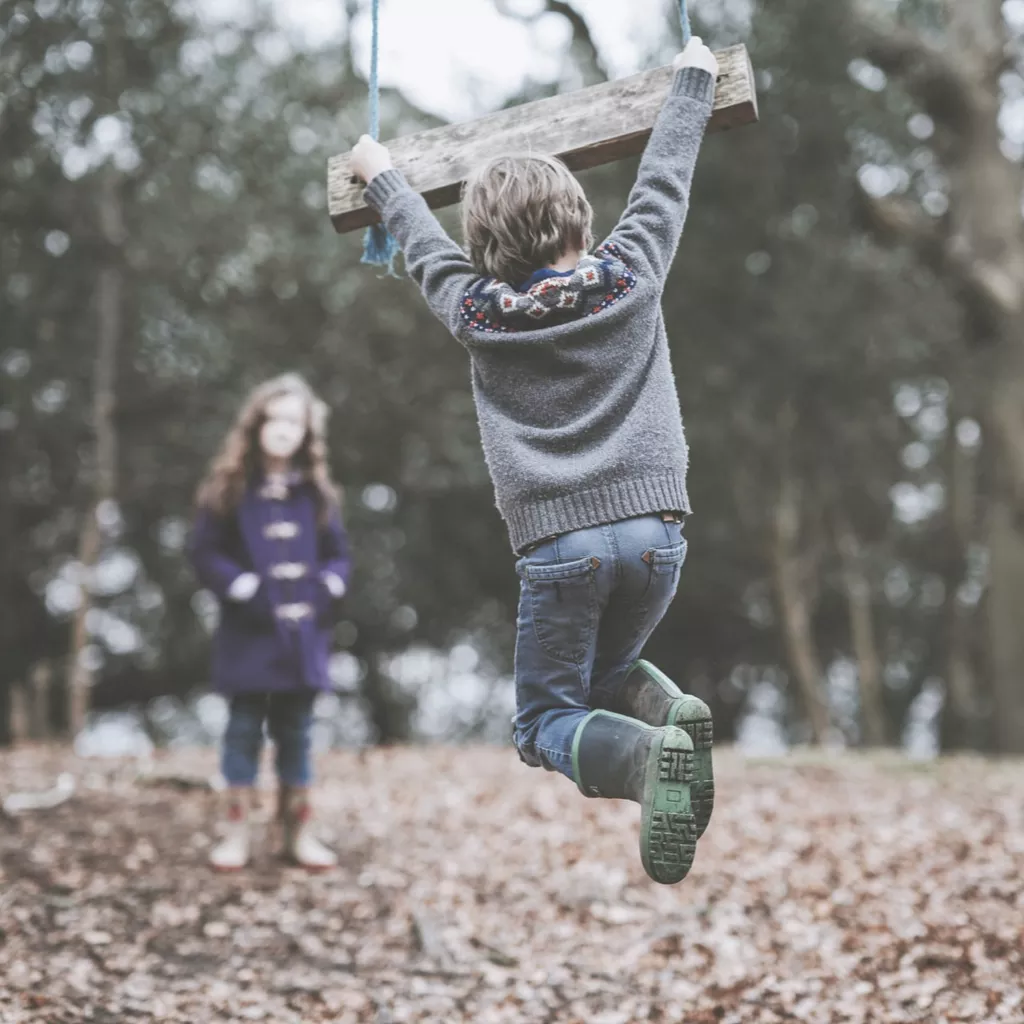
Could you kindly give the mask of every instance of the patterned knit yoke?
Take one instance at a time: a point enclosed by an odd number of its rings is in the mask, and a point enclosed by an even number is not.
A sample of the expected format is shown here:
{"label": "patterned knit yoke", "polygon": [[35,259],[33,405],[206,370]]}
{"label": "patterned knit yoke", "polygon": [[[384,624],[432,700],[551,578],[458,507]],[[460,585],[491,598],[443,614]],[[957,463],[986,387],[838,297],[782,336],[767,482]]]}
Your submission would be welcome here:
{"label": "patterned knit yoke", "polygon": [[619,301],[636,286],[636,275],[623,260],[621,251],[612,243],[605,243],[591,255],[584,256],[570,276],[545,278],[522,293],[508,284],[492,278],[485,278],[475,283],[466,294],[462,307],[462,319],[471,329],[485,333],[503,333],[521,331],[567,323],[598,313]]}

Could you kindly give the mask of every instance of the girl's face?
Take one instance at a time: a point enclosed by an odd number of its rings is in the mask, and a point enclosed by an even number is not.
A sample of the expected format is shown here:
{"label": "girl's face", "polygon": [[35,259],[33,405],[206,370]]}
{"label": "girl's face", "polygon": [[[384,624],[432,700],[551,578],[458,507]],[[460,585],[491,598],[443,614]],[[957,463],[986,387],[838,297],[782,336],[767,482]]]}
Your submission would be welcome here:
{"label": "girl's face", "polygon": [[289,460],[294,456],[301,446],[308,428],[308,412],[305,401],[301,396],[293,394],[285,394],[270,400],[265,407],[265,419],[260,431],[260,443],[263,453],[268,457],[279,460]]}

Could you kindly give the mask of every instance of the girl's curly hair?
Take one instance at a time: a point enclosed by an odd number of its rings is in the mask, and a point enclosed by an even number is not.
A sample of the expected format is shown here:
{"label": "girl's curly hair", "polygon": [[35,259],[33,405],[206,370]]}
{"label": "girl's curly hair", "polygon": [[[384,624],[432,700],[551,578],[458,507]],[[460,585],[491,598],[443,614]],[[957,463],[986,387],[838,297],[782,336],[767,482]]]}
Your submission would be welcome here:
{"label": "girl's curly hair", "polygon": [[307,428],[305,436],[293,459],[293,466],[316,488],[321,522],[340,504],[340,492],[331,479],[326,442],[327,405],[319,399],[301,376],[289,372],[264,382],[249,394],[198,490],[196,498],[198,506],[222,516],[232,513],[238,506],[250,482],[258,477],[261,467],[260,432],[267,418],[266,410],[269,403],[282,396],[296,395],[304,401],[307,411]]}

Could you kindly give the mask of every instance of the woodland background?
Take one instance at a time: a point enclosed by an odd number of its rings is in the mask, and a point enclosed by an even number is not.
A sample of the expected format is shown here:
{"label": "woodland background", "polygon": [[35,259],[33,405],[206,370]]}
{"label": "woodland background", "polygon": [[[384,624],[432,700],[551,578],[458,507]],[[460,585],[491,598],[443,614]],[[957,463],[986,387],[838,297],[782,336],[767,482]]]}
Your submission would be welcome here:
{"label": "woodland background", "polygon": [[[358,239],[335,237],[325,214],[325,160],[365,130],[367,81],[350,45],[299,46],[280,30],[273,8],[256,5],[244,23],[213,23],[201,7],[158,0],[0,0],[0,736],[79,732],[88,713],[128,707],[155,743],[187,743],[216,729],[216,710],[203,703],[212,599],[200,592],[183,554],[194,488],[246,389],[280,370],[302,371],[331,405],[332,467],[343,486],[358,570],[337,638],[337,694],[320,709],[325,739],[340,743],[505,738],[517,583],[479,448],[465,355],[430,317],[412,286],[359,265]],[[648,651],[672,676],[713,703],[719,733],[783,746],[796,742],[1024,753],[1024,229],[1024,2],[1020,0],[776,0],[756,7],[706,0],[693,6],[700,31],[717,44],[746,40],[758,71],[763,123],[707,142],[687,232],[666,293],[665,310],[693,456],[690,554],[679,598]],[[565,40],[556,79],[527,85],[516,102],[602,79],[611,61],[595,42],[585,3],[507,1],[503,13]],[[620,211],[637,166],[629,161],[584,175],[604,231]],[[384,94],[385,138],[436,123],[407,91]],[[666,1],[661,43],[643,64],[668,61],[678,46],[677,11]],[[348,0],[345,18],[365,28],[367,4]]]}

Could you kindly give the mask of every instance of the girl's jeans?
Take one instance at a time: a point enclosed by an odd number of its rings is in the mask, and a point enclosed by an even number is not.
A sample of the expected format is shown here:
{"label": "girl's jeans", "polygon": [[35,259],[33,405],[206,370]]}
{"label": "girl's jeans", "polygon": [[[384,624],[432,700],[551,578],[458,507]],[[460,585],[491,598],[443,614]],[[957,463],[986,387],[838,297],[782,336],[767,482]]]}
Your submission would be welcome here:
{"label": "girl's jeans", "polygon": [[231,700],[229,721],[223,740],[221,771],[228,785],[234,787],[253,786],[257,780],[260,756],[264,740],[264,722],[276,749],[276,772],[282,786],[307,787],[312,779],[311,744],[312,710],[315,694],[307,692],[234,696]]}
{"label": "girl's jeans", "polygon": [[517,563],[521,592],[515,662],[517,696],[516,745],[524,762],[572,776],[572,746],[575,732],[589,711],[607,707],[675,596],[687,547],[680,525],[652,515],[569,533],[539,544]]}

